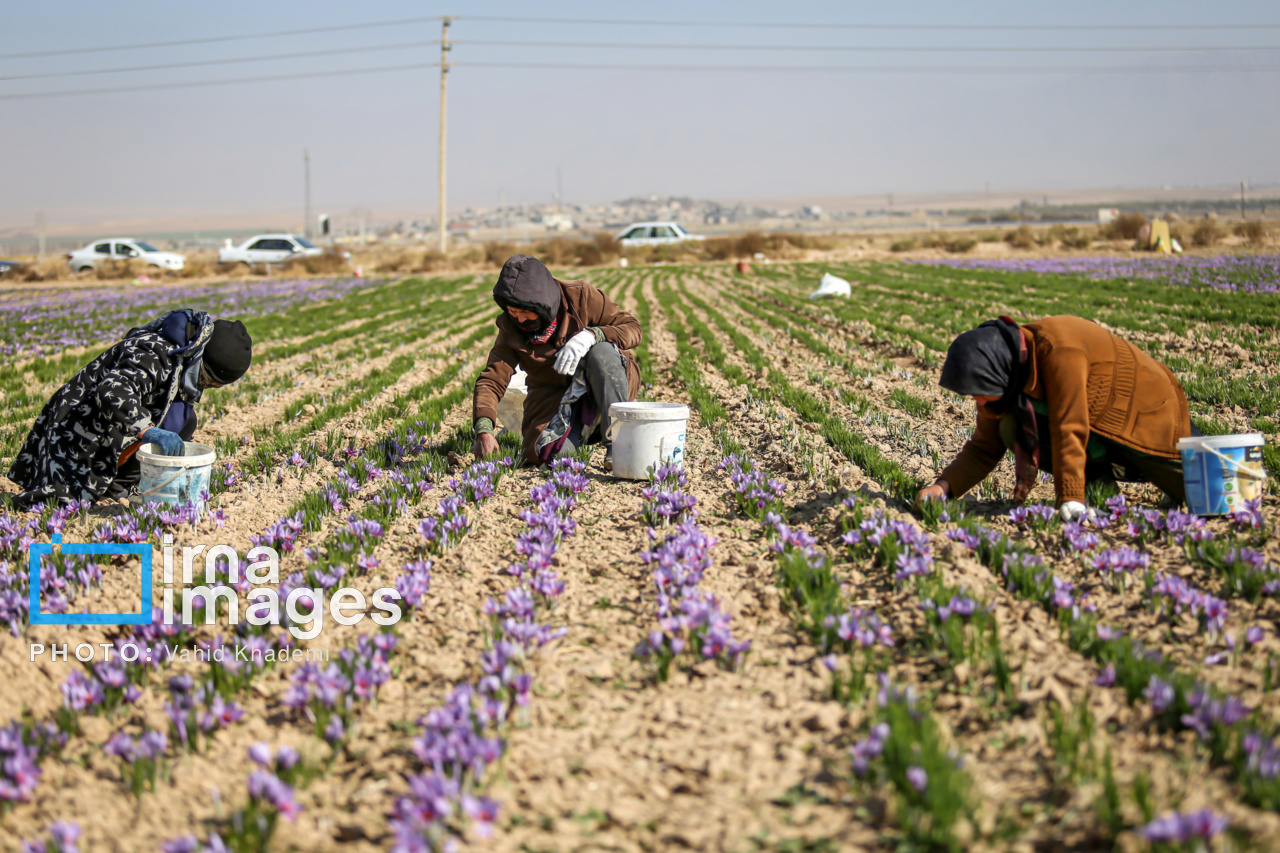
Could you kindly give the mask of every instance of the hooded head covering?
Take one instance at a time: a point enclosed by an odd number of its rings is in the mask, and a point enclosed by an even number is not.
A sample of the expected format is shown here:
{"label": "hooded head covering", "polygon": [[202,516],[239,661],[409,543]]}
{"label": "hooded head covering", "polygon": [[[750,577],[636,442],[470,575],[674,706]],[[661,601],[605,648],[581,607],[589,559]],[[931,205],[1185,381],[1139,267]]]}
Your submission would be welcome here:
{"label": "hooded head covering", "polygon": [[213,379],[224,385],[235,381],[246,373],[251,363],[252,351],[252,340],[243,323],[238,320],[231,321],[223,319],[219,319],[213,322],[213,330],[203,350],[203,362]]}
{"label": "hooded head covering", "polygon": [[561,305],[561,290],[558,282],[542,262],[531,256],[517,254],[512,256],[504,263],[493,292],[495,301],[504,310],[509,307],[533,312],[539,317],[539,328],[532,330],[524,329],[532,334],[544,333],[557,319]]}
{"label": "hooded head covering", "polygon": [[1039,464],[1038,436],[1034,408],[1023,392],[1030,373],[1030,358],[1020,326],[1007,317],[982,323],[979,327],[958,336],[949,347],[939,382],[943,388],[965,396],[985,396],[999,398],[987,404],[987,408],[1001,414],[1013,410],[1018,425],[1015,451],[1017,483],[1014,492],[1014,500],[1024,501],[1036,481]]}

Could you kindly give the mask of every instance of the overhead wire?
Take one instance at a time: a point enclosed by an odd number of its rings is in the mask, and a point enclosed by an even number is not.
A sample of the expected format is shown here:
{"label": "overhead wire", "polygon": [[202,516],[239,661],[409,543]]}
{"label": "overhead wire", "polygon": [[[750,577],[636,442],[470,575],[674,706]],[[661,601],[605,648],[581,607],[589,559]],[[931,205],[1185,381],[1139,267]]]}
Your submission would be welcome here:
{"label": "overhead wire", "polygon": [[[545,69],[562,70],[630,70],[704,72],[814,73],[983,73],[1215,73],[1249,71],[1260,72],[1280,72],[1280,64],[1215,66],[1198,65],[1128,66],[843,66],[715,65],[503,62],[470,61],[449,61],[449,67]],[[96,95],[189,88],[202,88],[276,81],[334,77],[439,68],[439,61],[373,67],[252,76],[217,80],[175,82],[86,89],[0,94],[0,102],[84,95]]]}
{"label": "overhead wire", "polygon": [[948,46],[784,45],[698,44],[589,42],[561,42],[469,39],[450,39],[452,45],[465,45],[552,48],[651,49],[798,52],[874,52],[883,53],[902,52],[925,53],[1026,53],[1137,52],[1215,52],[1280,50],[1280,45],[1251,46],[1104,46],[1069,47],[1057,46]]}
{"label": "overhead wire", "polygon": [[1131,24],[970,24],[918,23],[906,24],[775,22],[711,21],[652,21],[628,19],[590,19],[463,15],[451,16],[452,20],[522,23],[618,25],[639,25],[643,26],[796,29],[912,30],[957,31],[1143,31],[1157,30],[1174,31],[1280,29],[1280,23],[1234,24],[1167,24],[1153,23]]}
{"label": "overhead wire", "polygon": [[[1280,46],[1127,46],[1095,47],[919,46],[779,45],[632,43],[594,42],[540,42],[533,44],[522,41],[464,39],[450,41],[451,45],[549,48],[556,49],[638,49],[724,51],[804,52],[945,53],[985,53],[1176,52],[1280,51]],[[103,68],[15,74],[0,74],[0,81],[7,81],[154,71],[355,54],[438,46],[441,39],[386,44],[214,59]]]}
{"label": "overhead wire", "polygon": [[495,23],[553,24],[579,24],[617,26],[703,27],[750,29],[800,29],[890,31],[1009,31],[1032,32],[1178,31],[1228,31],[1280,29],[1280,23],[1264,22],[1229,24],[1224,23],[1180,24],[1150,22],[1139,24],[1030,24],[860,23],[838,22],[817,23],[789,21],[769,22],[649,20],[466,15],[458,16],[437,15],[266,32],[104,46],[87,46],[0,54],[0,60],[187,46],[410,25],[436,22],[447,16],[450,20]]}
{"label": "overhead wire", "polygon": [[300,58],[309,58],[425,47],[439,45],[441,39],[382,45],[295,52],[269,55],[208,60],[202,60],[111,68],[48,72],[12,75],[0,75],[0,81],[123,73],[236,64]]}
{"label": "overhead wire", "polygon": [[228,42],[365,29],[440,21],[439,16],[427,16],[387,21],[311,28],[270,32],[223,36],[110,46],[67,48],[0,55],[0,60],[67,55],[82,53],[107,52]]}

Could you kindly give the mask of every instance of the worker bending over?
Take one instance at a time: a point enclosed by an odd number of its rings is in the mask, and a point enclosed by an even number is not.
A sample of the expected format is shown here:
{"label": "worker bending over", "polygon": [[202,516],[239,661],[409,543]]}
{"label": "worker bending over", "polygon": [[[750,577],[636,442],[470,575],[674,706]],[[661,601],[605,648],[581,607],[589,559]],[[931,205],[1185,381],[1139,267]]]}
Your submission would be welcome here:
{"label": "worker bending over", "polygon": [[1191,423],[1183,389],[1168,367],[1092,322],[1073,316],[1054,316],[1021,326],[1004,316],[958,336],[949,348],[940,379],[941,387],[974,399],[977,407],[977,428],[958,456],[931,485],[919,492],[918,500],[960,497],[988,476],[1009,449],[1016,457],[1015,502],[1025,501],[1042,470],[1053,474],[1056,497],[1063,519],[1074,520],[1085,514],[1086,485],[1091,482],[1150,482],[1181,503],[1185,498],[1178,439],[1199,433]]}
{"label": "worker bending over", "polygon": [[251,363],[252,341],[242,322],[211,318],[205,312],[183,309],[168,313],[143,326],[131,329],[125,337],[87,364],[52,396],[35,422],[7,476],[24,490],[14,497],[15,506],[26,507],[38,502],[77,500],[95,502],[105,497],[125,497],[135,490],[141,475],[135,453],[144,443],[151,443],[161,455],[181,456],[197,425],[195,408],[204,390],[230,383],[244,375]]}
{"label": "worker bending over", "polygon": [[517,254],[506,260],[494,289],[494,299],[504,312],[496,319],[497,338],[488,356],[488,364],[476,382],[473,401],[474,453],[479,458],[499,450],[493,431],[498,406],[517,367],[525,369],[529,394],[524,404],[522,429],[525,459],[532,464],[548,463],[557,456],[568,456],[585,444],[604,443],[604,470],[612,471],[612,447],[608,435],[611,404],[635,399],[640,389],[640,372],[632,351],[643,336],[637,319],[622,310],[602,291],[584,281],[560,281],[553,277],[545,265],[534,257]]}

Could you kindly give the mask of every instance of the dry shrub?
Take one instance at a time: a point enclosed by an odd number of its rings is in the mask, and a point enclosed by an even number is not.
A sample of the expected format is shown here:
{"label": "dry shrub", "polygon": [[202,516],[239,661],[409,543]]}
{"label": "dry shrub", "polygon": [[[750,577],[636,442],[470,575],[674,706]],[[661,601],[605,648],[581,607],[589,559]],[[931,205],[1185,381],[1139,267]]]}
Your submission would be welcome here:
{"label": "dry shrub", "polygon": [[1092,234],[1087,230],[1074,226],[1063,228],[1061,233],[1058,238],[1064,247],[1072,249],[1086,249],[1091,245],[1093,238]]}
{"label": "dry shrub", "polygon": [[70,269],[64,258],[54,257],[47,257],[43,262],[35,263],[24,263],[8,271],[0,280],[8,282],[37,282],[57,280],[71,276]]}
{"label": "dry shrub", "polygon": [[972,250],[977,244],[977,240],[971,237],[965,236],[961,236],[952,239],[945,243],[943,248],[950,253],[966,253]]}
{"label": "dry shrub", "polygon": [[1034,232],[1029,225],[1023,224],[1018,229],[1008,232],[1005,236],[1005,242],[1014,248],[1023,249],[1032,249],[1037,243]]}
{"label": "dry shrub", "polygon": [[184,278],[199,278],[207,276],[211,274],[211,269],[215,266],[223,266],[219,264],[212,264],[204,258],[188,256],[182,269],[174,273],[179,277]]}
{"label": "dry shrub", "polygon": [[917,246],[917,241],[913,238],[907,238],[902,240],[894,241],[890,246],[890,251],[896,253],[914,250]]}
{"label": "dry shrub", "polygon": [[159,270],[147,270],[140,261],[132,260],[122,260],[110,259],[95,266],[90,274],[99,280],[108,280],[131,279],[135,278],[142,274],[154,275],[159,274]]}
{"label": "dry shrub", "polygon": [[763,253],[769,248],[767,239],[763,233],[752,231],[742,235],[738,240],[737,245],[737,252],[739,256],[746,257],[752,257],[758,253]]}
{"label": "dry shrub", "polygon": [[1209,219],[1202,219],[1196,225],[1191,234],[1191,239],[1193,244],[1200,247],[1209,247],[1214,245],[1218,242],[1220,235],[1217,223]]}
{"label": "dry shrub", "polygon": [[1243,238],[1250,246],[1260,246],[1265,244],[1267,234],[1264,222],[1258,220],[1252,220],[1233,224],[1232,233]]}
{"label": "dry shrub", "polygon": [[732,237],[711,237],[704,241],[703,247],[706,257],[711,260],[726,260],[736,257],[737,239]]}
{"label": "dry shrub", "polygon": [[515,244],[509,242],[497,241],[489,241],[484,244],[485,258],[485,262],[487,266],[496,266],[501,267],[505,262],[509,258],[516,253],[516,249]]}
{"label": "dry shrub", "polygon": [[349,267],[348,260],[344,253],[336,248],[330,247],[325,249],[320,255],[306,256],[292,259],[282,266],[282,270],[292,273],[304,272],[308,274],[332,274],[344,271]]}
{"label": "dry shrub", "polygon": [[535,246],[535,256],[549,266],[564,266],[571,263],[577,257],[570,240],[563,238],[554,238]]}
{"label": "dry shrub", "polygon": [[397,273],[418,273],[442,271],[449,268],[448,258],[436,248],[423,250],[402,249],[398,251],[386,253],[376,262],[374,272]]}
{"label": "dry shrub", "polygon": [[1148,224],[1145,216],[1137,212],[1126,212],[1121,214],[1105,226],[1103,233],[1107,239],[1118,240],[1136,240],[1142,227]]}

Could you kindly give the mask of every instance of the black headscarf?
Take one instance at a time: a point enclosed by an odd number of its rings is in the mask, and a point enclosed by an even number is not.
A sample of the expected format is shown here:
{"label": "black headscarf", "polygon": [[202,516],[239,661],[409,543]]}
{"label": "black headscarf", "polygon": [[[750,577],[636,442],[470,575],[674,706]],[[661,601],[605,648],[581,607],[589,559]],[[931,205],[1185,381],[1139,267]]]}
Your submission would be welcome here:
{"label": "black headscarf", "polygon": [[979,327],[958,336],[950,346],[943,366],[939,383],[942,387],[964,396],[980,395],[1000,398],[990,405],[992,409],[1002,412],[1007,410],[1020,395],[1028,377],[1029,365],[1023,362],[1021,329],[1017,324],[1003,318],[982,323]]}
{"label": "black headscarf", "polygon": [[1023,392],[1029,377],[1031,365],[1021,327],[1006,317],[981,323],[978,328],[964,333],[957,337],[950,346],[941,373],[939,384],[944,388],[965,396],[986,396],[999,398],[987,404],[988,409],[1000,414],[1010,411],[1014,413],[1018,427],[1015,451],[1017,474],[1017,484],[1014,494],[1015,500],[1024,500],[1035,482],[1039,459],[1038,436],[1034,408]]}

